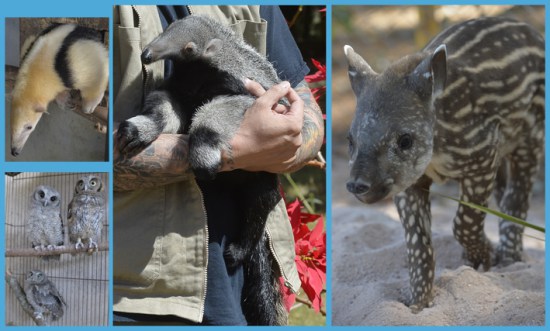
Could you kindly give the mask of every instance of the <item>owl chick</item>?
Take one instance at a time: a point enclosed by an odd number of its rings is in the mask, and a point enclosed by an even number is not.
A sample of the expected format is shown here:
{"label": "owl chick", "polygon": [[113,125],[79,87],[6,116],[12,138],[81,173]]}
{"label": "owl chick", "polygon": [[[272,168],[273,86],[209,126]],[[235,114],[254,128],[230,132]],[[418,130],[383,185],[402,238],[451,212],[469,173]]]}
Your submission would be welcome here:
{"label": "owl chick", "polygon": [[105,200],[101,178],[95,175],[87,175],[80,178],[75,187],[74,195],[68,207],[68,228],[70,241],[74,244],[76,249],[84,248],[83,240],[88,242],[87,250],[91,252],[98,249],[98,244],[105,215]]}
{"label": "owl chick", "polygon": [[[34,249],[39,250],[54,250],[59,246],[64,245],[64,236],[63,221],[61,217],[61,210],[60,195],[58,191],[49,186],[41,185],[36,188],[30,199],[30,205],[27,220],[27,235]],[[40,257],[44,260],[59,260],[61,255],[50,255]]]}
{"label": "owl chick", "polygon": [[55,321],[62,317],[64,313],[64,307],[66,304],[63,298],[55,286],[47,277],[45,273],[39,270],[30,270],[27,274],[24,280],[24,290],[27,301],[34,308],[34,316],[39,319],[42,319],[48,322],[51,321]]}

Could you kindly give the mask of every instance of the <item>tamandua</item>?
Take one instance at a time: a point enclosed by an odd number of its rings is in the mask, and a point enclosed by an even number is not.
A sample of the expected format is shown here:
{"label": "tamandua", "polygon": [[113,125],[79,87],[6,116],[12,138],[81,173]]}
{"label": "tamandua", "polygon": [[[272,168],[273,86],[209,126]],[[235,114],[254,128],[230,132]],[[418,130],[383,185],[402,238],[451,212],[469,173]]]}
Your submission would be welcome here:
{"label": "tamandua", "polygon": [[11,152],[13,156],[19,155],[31,133],[35,128],[43,113],[47,112],[48,104],[71,90],[78,90],[82,98],[81,110],[85,113],[92,113],[102,99],[108,84],[109,66],[108,51],[102,42],[101,33],[93,29],[72,24],[64,24],[54,23],[44,30],[38,36],[29,38],[25,41],[19,70],[12,93],[11,108]]}

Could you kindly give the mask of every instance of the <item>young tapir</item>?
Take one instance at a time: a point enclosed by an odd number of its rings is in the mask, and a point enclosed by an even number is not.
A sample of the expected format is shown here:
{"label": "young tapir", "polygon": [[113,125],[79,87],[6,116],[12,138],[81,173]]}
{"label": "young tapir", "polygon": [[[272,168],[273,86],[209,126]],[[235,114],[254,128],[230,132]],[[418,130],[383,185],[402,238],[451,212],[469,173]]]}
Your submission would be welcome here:
{"label": "young tapir", "polygon": [[[410,307],[414,313],[432,305],[435,260],[431,237],[431,220],[429,190],[431,184],[449,179],[458,181],[461,200],[486,206],[492,191],[502,212],[522,219],[526,218],[531,190],[544,149],[545,93],[545,42],[542,36],[527,24],[504,18],[482,18],[454,25],[440,33],[421,51],[398,60],[379,75],[349,46],[344,47],[349,66],[349,76],[357,101],[356,113],[349,131],[349,147],[351,171],[347,189],[364,203],[372,203],[392,195],[405,231],[412,298]],[[522,240],[523,226],[500,220],[500,242],[495,251],[484,233],[484,212],[460,205],[454,219],[453,234],[464,249],[465,262],[477,269],[481,264],[486,271],[493,263],[508,264],[522,259]]]}

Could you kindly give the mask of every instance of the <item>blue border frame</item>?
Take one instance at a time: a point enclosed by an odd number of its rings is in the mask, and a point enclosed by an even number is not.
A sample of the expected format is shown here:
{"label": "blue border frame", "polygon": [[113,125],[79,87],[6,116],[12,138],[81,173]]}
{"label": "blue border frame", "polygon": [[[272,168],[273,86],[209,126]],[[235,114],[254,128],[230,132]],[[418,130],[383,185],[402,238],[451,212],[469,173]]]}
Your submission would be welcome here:
{"label": "blue border frame", "polygon": [[[547,7],[548,1],[543,0],[531,1],[524,3],[518,0],[512,1],[507,0],[501,1],[490,0],[480,1],[475,0],[435,1],[418,0],[414,1],[401,0],[373,1],[364,0],[360,1],[354,0],[343,1],[335,0],[314,1],[308,0],[281,0],[277,1],[267,0],[261,4],[286,5],[295,5],[299,3],[305,5],[327,5],[327,41],[326,45],[327,55],[327,104],[326,133],[327,167],[326,185],[327,253],[328,257],[327,266],[327,299],[326,303],[327,313],[327,327],[331,329],[339,329],[344,327],[331,326],[332,322],[331,310],[332,300],[332,261],[331,256],[332,198],[332,95],[329,91],[332,84],[332,6],[339,5],[469,5],[473,4],[502,5],[543,5]],[[110,17],[112,31],[112,6],[116,4],[163,4],[178,3],[182,1],[138,0],[131,1],[103,0],[84,1],[66,0],[22,0],[2,2],[0,12],[0,48],[5,46],[5,17],[45,17],[49,16],[62,17]],[[3,158],[0,162],[0,172],[13,171],[44,171],[67,172],[85,172],[89,171],[108,172],[110,177],[110,196],[112,197],[113,182],[112,177],[112,157],[109,162],[6,162]],[[0,176],[0,215],[5,215],[5,180],[4,176]],[[247,1],[218,1],[190,0],[189,4],[243,4]],[[5,282],[1,282],[0,289],[0,307],[4,309]],[[5,71],[0,69],[0,90],[5,91]],[[548,155],[550,150],[547,144],[545,160],[545,173],[550,167]],[[112,249],[110,255],[109,271],[111,279],[109,286],[112,294]],[[548,24],[549,13],[546,7],[546,22],[545,33],[547,37],[550,31]],[[1,313],[0,320],[0,329],[5,329],[5,313]],[[0,116],[0,129],[5,131],[5,115]],[[0,268],[5,269],[4,254],[0,254]],[[0,63],[4,65],[5,53],[2,49],[0,53]],[[107,327],[82,327],[91,330],[102,330]],[[4,155],[5,144],[0,144],[0,155]],[[109,151],[112,155],[112,140],[109,136]],[[420,330],[424,327],[407,327],[407,330]],[[4,238],[4,227],[0,228],[0,238]],[[35,329],[37,327],[20,327],[19,330]],[[548,320],[548,300],[546,300],[546,320]],[[113,222],[112,202],[109,217]],[[546,175],[545,186],[547,188],[550,180]],[[5,103],[1,102],[0,109],[5,110]],[[548,289],[550,284],[546,276],[545,283]],[[112,295],[109,295],[109,303],[112,308]],[[549,133],[549,125],[547,121],[545,131]],[[110,231],[110,243],[114,239]],[[110,33],[110,44],[112,45],[112,33]],[[293,327],[301,330],[308,327]],[[112,66],[112,52],[109,60]],[[261,1],[257,0],[248,3],[258,3]],[[545,204],[550,200],[546,195]],[[112,110],[112,97],[109,106]],[[546,101],[550,93],[546,92]],[[112,128],[112,116],[109,122]],[[550,256],[546,251],[546,260]],[[545,65],[548,69],[548,58]],[[112,86],[112,75],[109,85]],[[109,317],[109,325],[113,319]],[[505,327],[509,329],[519,327]],[[0,131],[2,138],[4,132]]]}

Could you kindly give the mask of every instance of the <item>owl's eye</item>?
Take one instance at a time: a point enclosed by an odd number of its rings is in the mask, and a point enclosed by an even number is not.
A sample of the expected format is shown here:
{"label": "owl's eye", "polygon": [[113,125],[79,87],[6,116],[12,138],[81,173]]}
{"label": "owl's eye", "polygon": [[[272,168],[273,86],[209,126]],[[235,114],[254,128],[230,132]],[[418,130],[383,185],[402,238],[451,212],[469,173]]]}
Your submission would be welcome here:
{"label": "owl's eye", "polygon": [[39,194],[40,198],[44,198],[45,197],[45,193],[42,191],[40,191]]}
{"label": "owl's eye", "polygon": [[49,199],[53,202],[57,201],[57,197],[55,196],[54,196]]}
{"label": "owl's eye", "polygon": [[96,180],[91,180],[90,183],[91,186],[95,186],[97,184]]}

